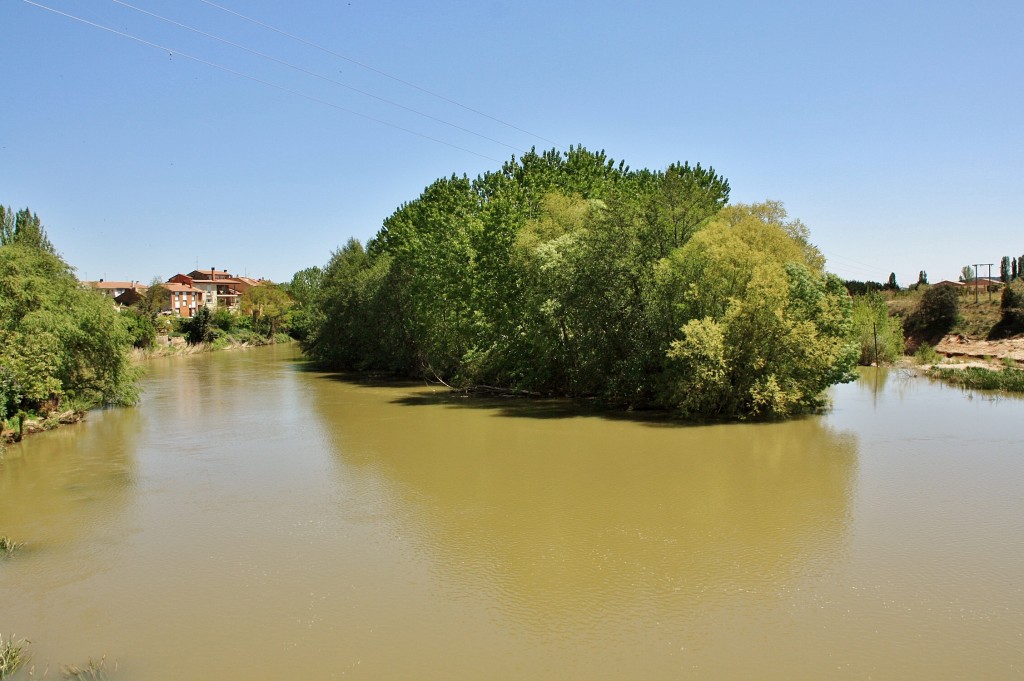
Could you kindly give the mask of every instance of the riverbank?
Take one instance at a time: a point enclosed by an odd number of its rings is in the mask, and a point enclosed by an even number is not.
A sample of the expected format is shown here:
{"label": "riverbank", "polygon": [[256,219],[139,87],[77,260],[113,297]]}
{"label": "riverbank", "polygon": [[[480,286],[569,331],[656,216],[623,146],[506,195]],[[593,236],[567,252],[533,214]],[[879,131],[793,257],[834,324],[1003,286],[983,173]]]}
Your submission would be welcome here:
{"label": "riverbank", "polygon": [[935,351],[949,359],[958,359],[967,362],[1001,363],[1006,364],[1011,362],[1019,366],[1024,364],[1024,337],[1019,337],[995,340],[983,340],[973,339],[960,334],[948,334],[935,347]]}
{"label": "riverbank", "polygon": [[[214,342],[191,345],[186,344],[183,338],[172,338],[165,344],[161,344],[149,349],[133,348],[130,352],[130,357],[133,364],[140,366],[149,360],[160,357],[187,356],[225,350],[246,350],[273,344],[280,345],[296,341],[285,335],[286,340],[281,338],[264,339],[266,342],[237,341],[227,338],[218,339]],[[51,411],[46,413],[29,413],[21,417],[15,416],[5,421],[0,420],[0,445],[18,442],[25,436],[54,429],[61,426],[81,422],[91,410],[102,406],[97,405],[87,409],[77,408]]]}
{"label": "riverbank", "polygon": [[1024,395],[1024,337],[995,340],[984,340],[972,339],[960,334],[948,334],[933,348],[938,360],[921,364],[917,367],[927,376],[964,388],[1000,391]]}
{"label": "riverbank", "polygon": [[184,337],[171,337],[159,342],[151,348],[133,348],[130,354],[133,362],[139,362],[158,357],[192,355],[215,351],[247,349],[275,344],[282,344],[296,342],[286,334],[279,333],[275,337],[267,338],[258,337],[253,334],[248,334],[245,340],[238,340],[230,336],[223,336],[209,343],[187,344]]}
{"label": "riverbank", "polygon": [[27,414],[23,417],[15,417],[0,424],[0,445],[18,442],[26,435],[42,432],[56,428],[60,426],[81,422],[88,410],[80,410],[70,409],[59,412],[55,411],[44,415],[32,414]]}

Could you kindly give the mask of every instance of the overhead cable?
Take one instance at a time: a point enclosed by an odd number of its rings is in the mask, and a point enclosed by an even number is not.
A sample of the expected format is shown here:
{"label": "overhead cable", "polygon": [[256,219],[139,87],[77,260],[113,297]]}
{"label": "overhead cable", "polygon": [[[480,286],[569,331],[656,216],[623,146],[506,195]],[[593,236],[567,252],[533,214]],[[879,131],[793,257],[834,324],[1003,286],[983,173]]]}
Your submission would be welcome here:
{"label": "overhead cable", "polygon": [[110,0],[117,4],[222,43],[287,67],[302,73],[345,88],[349,90],[443,124],[513,150],[517,152],[522,151],[520,148],[434,116],[336,80],[309,70],[275,57],[188,25],[135,6],[121,0]]}
{"label": "overhead cable", "polygon": [[207,0],[199,0],[200,2],[233,15],[308,46],[400,83],[446,102],[520,132],[553,145],[558,148],[565,148],[556,142],[495,117],[421,86],[381,70],[308,40],[236,11]]}
{"label": "overhead cable", "polygon": [[482,158],[499,163],[503,161],[439,139],[324,100],[259,78],[172,48],[154,43],[130,34],[30,0],[21,0],[25,3],[39,8],[134,41],[196,62],[257,83],[369,120]]}

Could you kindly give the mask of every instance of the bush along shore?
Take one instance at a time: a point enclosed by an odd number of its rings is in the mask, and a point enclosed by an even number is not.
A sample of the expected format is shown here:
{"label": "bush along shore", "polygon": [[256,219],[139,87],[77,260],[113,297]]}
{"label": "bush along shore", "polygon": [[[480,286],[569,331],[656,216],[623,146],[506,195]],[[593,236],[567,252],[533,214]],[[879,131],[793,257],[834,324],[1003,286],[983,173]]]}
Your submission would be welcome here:
{"label": "bush along shore", "polygon": [[139,371],[129,359],[130,336],[121,314],[100,294],[80,286],[70,265],[66,264],[47,237],[38,217],[26,209],[15,213],[0,206],[0,431],[5,439],[20,439],[24,434],[79,419],[82,412],[96,406],[134,404],[138,398],[137,381]]}

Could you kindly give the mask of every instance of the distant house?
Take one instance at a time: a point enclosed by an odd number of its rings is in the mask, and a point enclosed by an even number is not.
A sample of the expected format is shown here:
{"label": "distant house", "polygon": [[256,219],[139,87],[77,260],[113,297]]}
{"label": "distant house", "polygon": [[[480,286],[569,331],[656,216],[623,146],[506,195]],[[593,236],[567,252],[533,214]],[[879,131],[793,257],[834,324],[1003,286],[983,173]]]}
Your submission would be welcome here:
{"label": "distant house", "polygon": [[141,286],[135,281],[105,281],[101,278],[99,281],[89,282],[83,282],[88,286],[102,293],[107,296],[115,299],[129,291],[135,290]]}
{"label": "distant house", "polygon": [[127,307],[135,304],[141,300],[149,288],[145,286],[135,286],[114,297],[114,301],[120,305]]}
{"label": "distant house", "polygon": [[169,305],[165,310],[169,310],[172,315],[183,317],[192,317],[200,306],[204,304],[204,292],[196,287],[178,282],[172,281],[161,285],[169,291]]}
{"label": "distant house", "polygon": [[226,270],[211,269],[205,270],[194,270],[186,274],[177,274],[168,281],[192,287],[199,290],[203,293],[203,302],[209,309],[225,308],[229,310],[236,310],[242,294],[254,286],[260,285],[264,281],[245,277],[239,277],[231,274]]}
{"label": "distant house", "polygon": [[1002,280],[997,277],[978,277],[969,281],[963,283],[964,287],[972,293],[982,293],[990,290],[994,291],[1002,288],[1003,284]]}

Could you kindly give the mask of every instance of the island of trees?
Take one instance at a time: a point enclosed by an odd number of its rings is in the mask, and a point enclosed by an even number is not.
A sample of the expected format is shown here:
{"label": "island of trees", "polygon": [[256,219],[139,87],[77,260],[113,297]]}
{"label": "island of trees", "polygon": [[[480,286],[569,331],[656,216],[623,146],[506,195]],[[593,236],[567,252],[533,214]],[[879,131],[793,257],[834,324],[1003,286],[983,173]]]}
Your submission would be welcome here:
{"label": "island of trees", "polygon": [[730,184],[710,167],[675,163],[663,171],[635,170],[579,146],[568,151],[530,152],[474,179],[454,176],[435,181],[417,198],[399,207],[366,246],[353,239],[334,254],[326,266],[297,273],[291,289],[298,302],[293,321],[309,357],[334,368],[422,376],[459,389],[593,398],[618,407],[667,409],[692,418],[780,418],[820,408],[826,387],[850,379],[860,351],[852,331],[852,302],[841,280],[825,272],[823,256],[808,240],[807,227],[788,217],[781,204],[728,205]]}

